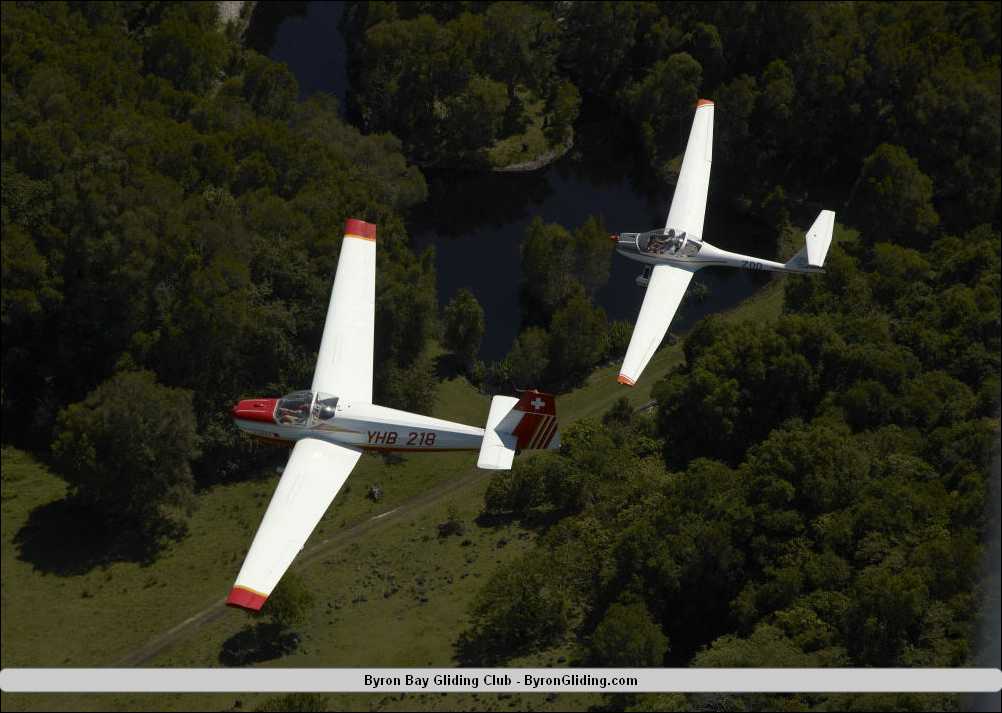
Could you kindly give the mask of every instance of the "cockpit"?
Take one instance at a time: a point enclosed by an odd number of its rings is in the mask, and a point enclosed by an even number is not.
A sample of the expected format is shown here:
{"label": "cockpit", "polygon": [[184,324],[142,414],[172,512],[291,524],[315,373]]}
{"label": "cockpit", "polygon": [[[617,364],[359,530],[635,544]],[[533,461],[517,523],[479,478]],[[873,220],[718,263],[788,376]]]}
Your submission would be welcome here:
{"label": "cockpit", "polygon": [[278,400],[275,410],[275,422],[279,424],[299,426],[307,426],[334,418],[337,409],[338,397],[319,392],[315,394],[311,391],[298,391],[289,394]]}
{"label": "cockpit", "polygon": [[689,257],[695,256],[699,252],[701,244],[698,240],[688,237],[684,231],[656,229],[637,235],[637,245],[640,251],[651,255],[664,256]]}

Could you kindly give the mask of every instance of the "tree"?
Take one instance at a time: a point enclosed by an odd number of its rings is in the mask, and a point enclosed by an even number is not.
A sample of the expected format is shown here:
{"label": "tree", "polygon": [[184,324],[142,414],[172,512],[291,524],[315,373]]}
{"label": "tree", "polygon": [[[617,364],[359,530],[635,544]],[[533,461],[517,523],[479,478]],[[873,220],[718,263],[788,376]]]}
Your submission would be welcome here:
{"label": "tree", "polygon": [[443,135],[448,142],[448,150],[461,154],[490,147],[503,131],[503,124],[510,102],[505,85],[486,77],[474,76],[462,91],[448,98],[445,103],[449,115],[443,126]]}
{"label": "tree", "polygon": [[59,433],[52,446],[60,471],[80,498],[112,515],[135,522],[145,529],[153,531],[166,520],[190,511],[193,501],[193,480],[190,464],[199,456],[197,428],[190,391],[160,385],[150,371],[119,372],[93,390],[83,401],[69,406],[59,413],[58,421]]}
{"label": "tree", "polygon": [[519,84],[524,84],[533,90],[539,92],[554,72],[557,47],[557,26],[553,18],[546,12],[533,4],[518,2],[494,2],[487,8],[484,18],[486,32],[484,48],[485,60],[493,76],[507,85],[510,99],[516,101],[516,89]]}
{"label": "tree", "polygon": [[614,250],[614,244],[609,239],[609,234],[600,218],[591,215],[573,232],[573,240],[576,263],[575,274],[588,295],[592,296],[608,282],[611,260]]}
{"label": "tree", "polygon": [[933,180],[921,171],[918,164],[903,147],[886,143],[881,145],[865,160],[852,194],[849,208],[852,218],[868,242],[889,241],[901,244],[922,244],[918,239],[929,236],[940,220],[932,204]]}
{"label": "tree", "polygon": [[471,612],[472,626],[461,636],[459,644],[461,659],[491,665],[517,655],[541,649],[552,644],[565,633],[569,622],[569,602],[562,587],[538,560],[522,558],[496,570],[475,598]]}
{"label": "tree", "polygon": [[521,246],[522,283],[529,303],[524,311],[528,314],[540,315],[546,323],[558,307],[571,297],[576,289],[583,287],[587,295],[592,295],[608,281],[610,260],[613,246],[601,221],[594,216],[590,216],[572,233],[559,224],[545,224],[537,217],[530,223]]}
{"label": "tree", "polygon": [[905,297],[917,285],[929,279],[931,267],[929,261],[918,251],[890,243],[881,242],[874,246],[870,264],[872,271],[870,278],[873,296],[889,307],[898,299]]}
{"label": "tree", "polygon": [[567,297],[573,288],[576,260],[574,253],[571,234],[559,224],[546,224],[537,216],[530,222],[521,245],[522,284],[529,303],[524,310],[525,314],[539,315],[545,325],[557,308]]}
{"label": "tree", "polygon": [[581,103],[581,96],[576,86],[569,81],[563,81],[554,87],[548,98],[547,107],[549,120],[545,128],[546,138],[551,144],[556,145],[564,143],[570,136],[573,124],[578,115]]}
{"label": "tree", "polygon": [[485,328],[483,309],[471,291],[466,288],[461,288],[446,307],[444,313],[444,345],[458,357],[465,368],[469,368],[477,357]]}
{"label": "tree", "polygon": [[615,358],[622,357],[627,352],[634,328],[634,323],[626,320],[616,320],[611,323],[609,327],[609,356]]}
{"label": "tree", "polygon": [[30,235],[18,226],[13,225],[3,231],[2,238],[2,300],[0,310],[0,320],[5,327],[21,318],[31,318],[41,314],[44,304],[58,301],[62,297],[54,288],[47,261],[38,250]]}
{"label": "tree", "polygon": [[549,362],[549,336],[544,328],[538,327],[527,327],[517,338],[507,357],[510,379],[516,387],[528,388],[537,385],[546,373]]}
{"label": "tree", "polygon": [[299,90],[297,82],[287,65],[275,62],[252,52],[249,56],[244,76],[243,96],[258,114],[277,119],[285,119],[290,116],[295,105]]}
{"label": "tree", "polygon": [[691,34],[692,53],[703,69],[705,76],[705,82],[707,87],[716,87],[721,79],[726,63],[724,57],[724,49],[719,32],[714,25],[700,22],[695,25]]}
{"label": "tree", "polygon": [[545,497],[543,478],[545,469],[538,464],[539,458],[517,461],[512,469],[492,479],[485,494],[485,513],[494,514],[509,512],[519,516],[525,516],[529,511],[542,505]]}
{"label": "tree", "polygon": [[179,89],[195,92],[204,92],[217,80],[225,59],[227,50],[225,38],[215,25],[215,10],[209,15],[191,19],[185,14],[192,9],[175,6],[168,11],[163,21],[154,28],[146,46],[145,61],[150,71],[169,80]]}
{"label": "tree", "polygon": [[684,138],[679,146],[680,127],[684,119],[691,119],[691,112],[697,101],[699,88],[702,82],[702,70],[698,62],[688,53],[676,53],[654,65],[643,79],[627,87],[623,93],[623,101],[629,109],[629,115],[638,125],[646,151],[651,155],[651,163],[663,177],[676,176],[681,164],[675,165],[671,159],[681,155],[685,147]]}
{"label": "tree", "polygon": [[975,405],[975,397],[969,387],[941,371],[928,371],[908,383],[902,404],[912,421],[929,430],[938,426],[946,426],[966,420],[971,416]]}
{"label": "tree", "polygon": [[560,48],[562,65],[573,68],[574,74],[587,93],[594,95],[603,95],[616,85],[621,73],[628,69],[628,61],[637,39],[640,12],[638,7],[639,3],[606,0],[599,2],[574,3],[562,8],[563,34]]}
{"label": "tree", "polygon": [[602,421],[606,426],[616,424],[626,426],[630,424],[634,416],[634,407],[626,397],[622,395],[603,416]]}
{"label": "tree", "polygon": [[753,116],[760,92],[756,79],[746,74],[741,74],[718,88],[714,98],[717,112],[720,116],[727,115],[728,121],[719,123],[714,129],[713,161],[732,168],[729,172],[715,173],[715,178],[743,194],[755,194],[756,186],[750,182],[759,182],[753,169],[758,152],[752,150],[754,131]]}
{"label": "tree", "polygon": [[888,565],[866,567],[860,574],[853,588],[852,605],[847,614],[846,643],[857,664],[868,666],[894,666],[910,642],[915,640],[925,611],[929,604],[929,592],[919,572],[910,568],[900,572]]}
{"label": "tree", "polygon": [[410,366],[404,368],[397,366],[393,361],[386,362],[380,370],[380,377],[382,397],[386,404],[396,408],[419,413],[430,413],[434,407],[438,382],[435,376],[435,364],[433,359],[426,354],[416,359]]}
{"label": "tree", "polygon": [[550,359],[549,370],[551,382],[560,383],[572,383],[583,376],[606,355],[608,347],[608,327],[604,309],[591,304],[579,284],[564,306],[554,314],[550,332]]}
{"label": "tree", "polygon": [[299,575],[294,572],[287,572],[282,578],[269,597],[265,605],[258,615],[266,617],[277,632],[283,634],[306,623],[309,614],[315,603],[315,596]]}
{"label": "tree", "polygon": [[772,152],[780,152],[783,142],[789,142],[789,133],[787,129],[795,108],[796,88],[793,73],[784,61],[777,59],[769,63],[762,73],[758,85],[761,89],[756,110],[755,123],[767,132],[768,140],[763,146]]}
{"label": "tree", "polygon": [[663,665],[664,657],[668,650],[668,640],[651,616],[643,602],[615,603],[608,610],[592,636],[591,653],[596,665],[616,667],[655,667]]}

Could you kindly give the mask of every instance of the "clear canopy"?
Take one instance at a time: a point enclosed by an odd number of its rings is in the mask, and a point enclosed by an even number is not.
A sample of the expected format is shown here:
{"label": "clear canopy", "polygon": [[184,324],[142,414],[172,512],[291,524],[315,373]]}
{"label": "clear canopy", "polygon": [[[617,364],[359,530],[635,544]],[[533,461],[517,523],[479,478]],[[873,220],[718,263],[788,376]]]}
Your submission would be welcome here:
{"label": "clear canopy", "polygon": [[275,416],[277,423],[302,426],[306,425],[309,421],[314,394],[310,391],[298,391],[288,394],[279,400],[276,407]]}
{"label": "clear canopy", "polygon": [[637,243],[640,250],[653,255],[678,256],[690,257],[698,253],[701,245],[697,240],[687,239],[685,231],[656,229],[639,234]]}
{"label": "clear canopy", "polygon": [[317,393],[313,411],[314,420],[326,421],[334,417],[336,413],[336,409],[338,402],[338,397],[323,393]]}
{"label": "clear canopy", "polygon": [[335,416],[338,402],[338,397],[323,393],[314,393],[310,391],[297,391],[289,394],[278,401],[275,414],[276,420],[279,424],[283,424],[299,426],[307,426],[317,422],[329,420]]}

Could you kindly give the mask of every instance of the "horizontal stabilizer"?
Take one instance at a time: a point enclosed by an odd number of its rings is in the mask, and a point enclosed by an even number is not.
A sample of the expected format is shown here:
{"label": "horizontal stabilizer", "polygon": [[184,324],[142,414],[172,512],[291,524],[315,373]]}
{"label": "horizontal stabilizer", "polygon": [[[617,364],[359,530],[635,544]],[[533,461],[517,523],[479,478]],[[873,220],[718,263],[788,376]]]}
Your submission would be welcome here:
{"label": "horizontal stabilizer", "polygon": [[495,396],[492,401],[477,464],[479,468],[493,470],[510,470],[513,461],[517,439],[512,433],[499,433],[495,429],[514,407],[519,402],[516,398],[504,396]]}

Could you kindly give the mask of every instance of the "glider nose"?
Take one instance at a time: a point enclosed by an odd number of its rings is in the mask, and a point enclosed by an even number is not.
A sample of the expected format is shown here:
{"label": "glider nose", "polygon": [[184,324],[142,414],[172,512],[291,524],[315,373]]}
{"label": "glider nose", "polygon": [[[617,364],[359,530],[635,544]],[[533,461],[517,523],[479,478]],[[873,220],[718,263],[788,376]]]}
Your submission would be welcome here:
{"label": "glider nose", "polygon": [[231,410],[232,417],[236,420],[244,420],[264,422],[269,423],[274,423],[274,415],[277,399],[250,399],[239,401]]}
{"label": "glider nose", "polygon": [[619,235],[617,234],[610,234],[609,238],[612,242],[617,243],[619,242]]}

